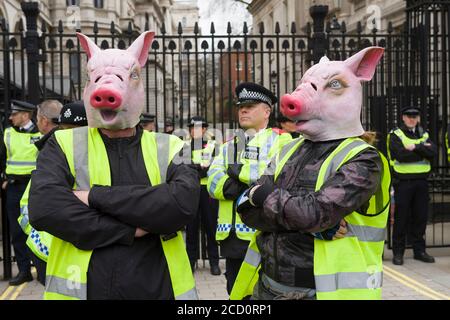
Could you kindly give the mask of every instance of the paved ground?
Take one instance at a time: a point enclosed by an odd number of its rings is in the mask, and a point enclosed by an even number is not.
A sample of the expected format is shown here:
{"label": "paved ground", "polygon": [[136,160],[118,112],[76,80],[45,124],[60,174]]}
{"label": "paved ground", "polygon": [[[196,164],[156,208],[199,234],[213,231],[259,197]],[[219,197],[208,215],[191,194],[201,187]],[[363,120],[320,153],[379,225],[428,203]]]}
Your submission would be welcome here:
{"label": "paved ground", "polygon": [[[436,257],[436,263],[432,264],[426,264],[412,259],[412,253],[408,250],[405,259],[405,264],[402,266],[394,266],[391,262],[392,253],[388,250],[385,255],[385,264],[383,295],[383,300],[450,300],[450,248],[443,248],[441,249],[431,249],[427,251]],[[227,300],[228,296],[225,289],[226,285],[225,276],[210,276],[208,262],[204,268],[201,260],[195,275],[200,300]],[[0,281],[0,300],[40,300],[42,297],[43,287],[36,281],[31,282],[18,287],[9,287],[7,281]],[[224,272],[224,260],[220,265]],[[3,274],[2,266],[0,266],[0,275]],[[16,274],[16,266],[12,274]]]}

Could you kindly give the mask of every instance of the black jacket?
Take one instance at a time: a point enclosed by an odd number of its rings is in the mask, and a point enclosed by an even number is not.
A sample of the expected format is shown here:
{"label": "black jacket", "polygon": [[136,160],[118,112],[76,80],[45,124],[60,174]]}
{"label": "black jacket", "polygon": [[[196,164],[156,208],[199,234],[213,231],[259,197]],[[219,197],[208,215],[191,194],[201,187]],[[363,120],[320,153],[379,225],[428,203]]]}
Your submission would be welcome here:
{"label": "black jacket", "polygon": [[[143,130],[138,127],[136,136],[129,138],[110,139],[102,135],[106,148],[110,165],[112,186],[94,186],[89,192],[89,208],[76,198],[72,191],[74,181],[63,153],[54,137],[50,138],[38,158],[37,170],[33,171],[29,203],[31,224],[38,230],[44,230],[66,241],[83,250],[93,250],[88,271],[88,299],[174,299],[167,263],[163,253],[159,235],[172,233],[181,229],[194,218],[197,211],[200,187],[197,172],[187,165],[170,164],[167,174],[167,182],[152,188],[146,173],[140,142]],[[141,238],[134,238],[137,226],[151,233]]]}
{"label": "black jacket", "polygon": [[[424,143],[418,144],[414,150],[410,151],[405,148],[400,138],[396,134],[392,133],[390,135],[390,144],[389,146],[390,150],[391,158],[399,161],[400,162],[408,163],[421,161],[424,159],[431,161],[437,154],[437,148],[435,144],[429,139],[425,142],[431,144],[431,146],[425,146]],[[394,182],[399,180],[412,179],[426,179],[430,173],[400,174],[392,170],[394,179]],[[404,132],[406,136],[412,139],[418,139],[422,137],[425,132],[420,126],[417,126],[414,133],[407,129],[406,125],[401,125],[399,128]]]}
{"label": "black jacket", "polygon": [[319,171],[324,161],[342,141],[314,142],[306,140],[302,146],[294,153],[285,165],[275,183],[272,176],[264,176],[257,182],[266,189],[271,185],[271,189],[260,207],[248,209],[241,213],[242,221],[247,225],[262,231],[257,240],[257,244],[262,257],[262,271],[271,278],[286,285],[291,286],[311,288],[315,287],[313,271],[314,255],[314,238],[311,233],[323,231],[334,227],[347,215],[355,211],[366,213],[369,199],[376,191],[380,183],[380,174],[382,166],[380,157],[377,151],[372,149],[366,149],[345,164],[334,174],[327,179],[320,190],[315,192],[316,183]]}

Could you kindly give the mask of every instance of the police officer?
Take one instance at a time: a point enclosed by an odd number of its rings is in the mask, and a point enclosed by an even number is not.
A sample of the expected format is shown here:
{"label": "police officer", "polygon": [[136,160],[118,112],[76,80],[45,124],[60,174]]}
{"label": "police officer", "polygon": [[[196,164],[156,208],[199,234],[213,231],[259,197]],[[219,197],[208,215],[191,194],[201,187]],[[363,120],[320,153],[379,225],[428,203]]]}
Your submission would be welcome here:
{"label": "police officer", "polygon": [[19,271],[18,275],[9,281],[9,285],[16,286],[33,280],[30,270],[31,268],[30,256],[26,244],[26,235],[22,230],[17,220],[20,214],[20,200],[30,179],[31,172],[35,169],[37,154],[38,151],[34,144],[41,136],[36,125],[32,121],[33,112],[37,109],[34,105],[23,101],[11,100],[11,114],[9,118],[12,123],[12,127],[6,128],[0,149],[3,167],[6,163],[5,175],[2,188],[6,190],[6,207],[13,245]]}
{"label": "police officer", "polygon": [[[394,180],[393,184],[394,188],[395,208],[393,231],[393,263],[397,265],[403,265],[403,257],[406,245],[406,234],[410,235],[414,253],[414,259],[433,264],[434,258],[425,252],[425,233],[428,215],[428,205],[429,199],[427,178],[431,169],[430,162],[437,153],[437,149],[434,143],[429,139],[429,135],[420,125],[420,109],[412,105],[401,109],[403,123],[398,128],[391,131],[388,136],[388,153],[393,174]],[[408,221],[411,229],[408,233]]]}
{"label": "police officer", "polygon": [[278,123],[278,127],[291,135],[293,139],[297,138],[301,135],[300,134],[297,130],[295,122],[287,118],[281,113],[279,113],[276,119]]}
{"label": "police officer", "polygon": [[215,238],[216,234],[218,211],[218,202],[210,197],[206,188],[207,182],[207,173],[217,146],[215,140],[206,140],[205,135],[208,125],[205,119],[199,116],[193,116],[188,125],[190,133],[190,150],[192,150],[192,162],[196,166],[201,178],[201,189],[198,213],[195,220],[186,226],[186,247],[193,272],[199,255],[199,224],[201,222],[206,234],[206,244],[210,267],[210,271],[212,275],[220,275],[218,245]]}
{"label": "police officer", "polygon": [[147,113],[143,113],[140,118],[140,124],[143,128],[145,130],[149,130],[147,131],[154,132],[155,130],[155,115],[154,115]]}
{"label": "police officer", "polygon": [[[52,137],[57,130],[64,129],[73,128],[81,126],[87,126],[87,119],[83,101],[77,101],[69,103],[63,106],[61,103],[55,100],[47,100],[38,105],[37,120],[37,125],[40,131],[43,135],[40,140],[35,143],[36,148],[40,151],[43,149],[50,137]],[[30,183],[22,197],[20,202],[21,214],[18,221],[23,230],[28,235],[26,243],[31,251],[31,258],[37,270],[37,280],[43,285],[45,285],[46,271],[46,263],[48,258],[52,237],[51,235],[43,231],[36,231],[29,223],[29,215],[28,204]]]}
{"label": "police officer", "polygon": [[164,133],[171,134],[174,132],[174,121],[170,118],[166,118],[165,120],[164,129]]}
{"label": "police officer", "polygon": [[269,163],[272,156],[279,152],[280,148],[285,144],[291,141],[291,135],[282,133],[279,129],[268,128],[269,119],[273,106],[277,101],[277,97],[269,90],[264,87],[254,83],[242,83],[236,87],[235,92],[238,99],[237,104],[238,108],[239,124],[246,132],[239,130],[233,139],[221,145],[218,154],[215,158],[208,172],[208,191],[212,197],[219,200],[219,213],[216,237],[220,244],[222,256],[226,257],[226,267],[227,291],[230,293],[244,258],[248,245],[256,230],[248,227],[242,222],[236,212],[235,203],[240,194],[252,184],[263,174]]}
{"label": "police officer", "polygon": [[84,102],[81,100],[77,101],[65,104],[61,110],[58,121],[60,129],[69,129],[78,127],[87,126],[88,124]]}

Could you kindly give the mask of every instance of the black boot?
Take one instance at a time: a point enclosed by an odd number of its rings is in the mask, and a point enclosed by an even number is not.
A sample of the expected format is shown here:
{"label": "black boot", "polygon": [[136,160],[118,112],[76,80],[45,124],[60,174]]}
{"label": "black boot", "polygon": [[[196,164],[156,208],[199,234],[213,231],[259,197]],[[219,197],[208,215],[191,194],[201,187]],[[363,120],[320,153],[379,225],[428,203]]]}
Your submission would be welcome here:
{"label": "black boot", "polygon": [[419,260],[426,263],[434,263],[435,261],[434,257],[433,257],[429,255],[424,251],[425,252],[415,253],[414,254],[414,259]]}
{"label": "black boot", "polygon": [[401,254],[395,254],[393,258],[393,264],[396,265],[403,265],[404,261],[403,260],[403,255]]}
{"label": "black boot", "polygon": [[30,282],[34,280],[33,279],[31,272],[19,272],[19,274],[15,277],[10,280],[9,283],[10,286],[18,286],[26,282]]}
{"label": "black boot", "polygon": [[220,270],[219,264],[215,264],[215,263],[210,265],[210,271],[213,276],[220,276],[222,274],[222,270]]}
{"label": "black boot", "polygon": [[190,264],[192,272],[193,273],[195,272],[196,264],[196,260],[190,260]]}

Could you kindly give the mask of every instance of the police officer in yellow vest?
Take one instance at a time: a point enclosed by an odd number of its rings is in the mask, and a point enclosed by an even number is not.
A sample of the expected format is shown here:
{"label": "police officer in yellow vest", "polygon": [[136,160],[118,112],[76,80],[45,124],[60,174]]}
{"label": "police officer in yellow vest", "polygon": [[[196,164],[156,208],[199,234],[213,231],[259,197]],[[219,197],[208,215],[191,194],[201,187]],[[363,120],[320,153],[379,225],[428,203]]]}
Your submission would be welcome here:
{"label": "police officer in yellow vest", "polygon": [[277,97],[269,90],[264,87],[254,83],[241,83],[236,89],[239,123],[241,128],[233,139],[221,145],[218,156],[214,160],[208,172],[208,190],[211,196],[219,200],[219,213],[216,237],[220,244],[221,253],[226,259],[226,267],[227,291],[230,293],[246,252],[250,240],[256,230],[245,225],[240,219],[236,212],[235,201],[241,193],[259,178],[267,167],[271,159],[280,149],[283,145],[291,141],[291,137],[288,133],[280,134],[280,130],[267,127],[272,107],[277,101]]}
{"label": "police officer in yellow vest", "polygon": [[[58,130],[83,126],[87,126],[87,119],[83,101],[76,101],[62,105],[59,101],[53,100],[47,100],[38,105],[37,120],[37,125],[40,131],[43,135],[40,140],[34,144],[40,152],[50,137]],[[29,222],[29,211],[28,205],[30,182],[21,199],[20,204],[21,214],[18,221],[23,230],[28,236],[26,243],[31,251],[31,258],[37,270],[37,280],[43,285],[45,285],[46,269],[46,264],[50,249],[53,236],[43,231],[38,231],[31,226]]]}
{"label": "police officer in yellow vest", "polygon": [[[40,240],[47,235],[41,235],[29,225],[28,208],[29,183],[20,202],[20,215],[18,221],[23,230],[27,235],[27,239],[26,243],[31,252],[30,256],[37,271],[37,280],[44,285],[45,281],[45,270],[46,266],[43,257],[48,250],[47,245]],[[37,113],[36,117],[37,121],[37,126],[40,132],[43,136],[34,144],[39,151],[44,147],[46,142],[54,133],[58,128],[59,116],[63,106],[58,100],[46,100],[39,104],[37,108]]]}
{"label": "police officer in yellow vest", "polygon": [[[53,235],[50,252],[47,263],[45,299],[197,299],[197,294],[181,230],[197,213],[199,195],[198,172],[185,159],[178,156],[184,145],[180,139],[166,134],[152,133],[144,130],[138,125],[140,116],[144,108],[144,91],[141,72],[146,63],[154,32],[143,32],[127,50],[108,49],[103,51],[88,37],[79,33],[78,38],[89,59],[87,67],[89,78],[84,93],[84,99],[89,126],[57,131],[39,154],[37,167],[32,176],[29,201],[30,224],[39,231],[45,231]],[[95,63],[100,63],[94,71]]]}
{"label": "police officer in yellow vest", "polygon": [[[403,124],[389,133],[387,141],[394,182],[395,209],[393,231],[393,263],[397,265],[403,265],[403,257],[406,245],[406,235],[410,236],[414,254],[414,259],[433,264],[434,258],[426,253],[425,238],[425,233],[428,215],[428,208],[429,196],[427,179],[431,169],[431,161],[437,153],[437,149],[434,143],[430,140],[429,135],[420,125],[420,108],[413,106],[408,106],[401,109]],[[408,230],[408,223],[411,229]]]}
{"label": "police officer in yellow vest", "polygon": [[205,136],[208,125],[207,121],[203,117],[195,116],[190,119],[188,126],[190,133],[190,139],[189,143],[192,154],[192,158],[193,164],[197,167],[201,180],[200,179],[201,189],[198,213],[195,220],[186,226],[186,248],[189,256],[192,269],[195,270],[195,266],[199,257],[199,225],[201,223],[206,235],[206,245],[210,267],[210,273],[213,275],[220,275],[218,245],[215,238],[216,234],[218,210],[218,201],[210,197],[206,188],[207,182],[207,172],[214,156],[216,156],[218,144],[213,140],[205,140]]}
{"label": "police officer in yellow vest", "polygon": [[34,105],[23,101],[11,100],[11,114],[9,118],[12,123],[12,127],[7,128],[4,133],[1,146],[2,166],[7,168],[1,171],[6,173],[2,187],[6,190],[6,207],[14,250],[19,270],[18,275],[10,280],[10,285],[19,285],[25,282],[34,280],[30,271],[31,265],[30,255],[26,245],[26,235],[22,230],[17,221],[20,214],[20,208],[19,203],[29,181],[31,173],[35,168],[36,164],[36,159],[38,151],[34,143],[42,137],[32,119],[33,112],[37,109]]}

